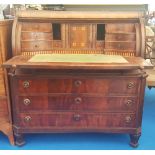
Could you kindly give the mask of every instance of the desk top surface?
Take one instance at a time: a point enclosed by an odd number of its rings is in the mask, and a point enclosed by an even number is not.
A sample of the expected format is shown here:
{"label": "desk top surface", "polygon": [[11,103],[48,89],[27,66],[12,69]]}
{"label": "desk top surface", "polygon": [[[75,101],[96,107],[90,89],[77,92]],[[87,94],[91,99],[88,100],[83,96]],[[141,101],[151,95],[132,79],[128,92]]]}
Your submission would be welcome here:
{"label": "desk top surface", "polygon": [[45,55],[36,55],[32,57],[28,57],[20,55],[12,58],[2,65],[6,68],[14,68],[41,69],[82,69],[97,70],[95,69],[103,70],[107,69],[112,70],[128,70],[142,68],[151,68],[151,65],[144,60],[143,58],[137,57],[130,57],[114,56],[97,54],[90,54],[92,55],[86,54],[73,54],[67,55],[69,54],[64,54],[58,55],[60,54],[53,54],[47,55],[43,54]]}

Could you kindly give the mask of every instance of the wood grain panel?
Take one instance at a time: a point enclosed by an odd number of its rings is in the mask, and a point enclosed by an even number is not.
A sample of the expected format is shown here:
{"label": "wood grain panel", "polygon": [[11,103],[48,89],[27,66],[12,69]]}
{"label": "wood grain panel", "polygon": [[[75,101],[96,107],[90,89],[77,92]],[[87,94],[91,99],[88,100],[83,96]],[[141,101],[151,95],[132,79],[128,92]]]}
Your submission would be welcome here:
{"label": "wood grain panel", "polygon": [[39,40],[52,40],[52,33],[51,32],[49,33],[39,32],[35,32],[31,31],[33,32],[22,32],[21,35],[21,40],[26,40],[30,41]]}
{"label": "wood grain panel", "polygon": [[136,39],[136,35],[134,34],[111,34],[113,33],[109,34],[111,33],[105,35],[105,40],[108,41],[135,41]]}
{"label": "wood grain panel", "polygon": [[[135,115],[131,114],[117,114],[111,113],[107,114],[85,113],[79,112],[73,113],[74,112],[62,113],[55,112],[57,113],[47,114],[43,114],[23,113],[19,114],[20,122],[20,126],[23,127],[27,128],[36,127],[60,127],[67,127],[73,128],[71,127],[84,128],[96,128],[115,127],[134,127],[136,122],[135,119]],[[127,122],[127,117],[131,117],[131,121]],[[26,118],[30,118],[28,122],[26,119]]]}
{"label": "wood grain panel", "polygon": [[22,41],[21,43],[21,47],[23,52],[30,51],[34,51],[47,50],[51,50],[53,48],[52,43],[53,45],[52,41]]}
{"label": "wood grain panel", "polygon": [[85,24],[71,24],[70,27],[69,35],[70,37],[70,48],[82,48],[80,49],[88,48],[90,47],[90,43],[89,39],[90,35],[89,30],[89,26]]}
{"label": "wood grain panel", "polygon": [[4,78],[3,74],[0,74],[0,95],[6,95],[5,84]]}
{"label": "wood grain panel", "polygon": [[[100,79],[96,79],[86,78],[88,79],[81,78],[77,78],[55,79],[56,78],[48,79],[34,79],[36,80],[31,79],[19,80],[18,83],[18,89],[20,93],[66,93],[99,93],[104,95],[109,94],[136,94],[139,85],[138,83],[138,79],[134,78],[125,78],[127,79],[121,78],[110,78],[110,76],[107,80],[107,78]],[[29,87],[25,88],[24,87],[24,82],[27,81],[29,82]],[[134,84],[132,88],[128,88],[130,84],[130,83]]]}
{"label": "wood grain panel", "polygon": [[121,32],[126,33],[135,33],[135,25],[134,24],[126,23],[114,23],[110,24],[107,24],[106,27],[106,32],[109,33],[123,33]]}
{"label": "wood grain panel", "polygon": [[[18,106],[20,110],[20,112],[37,111],[35,110],[41,111],[39,110],[49,111],[47,110],[58,111],[68,111],[72,110],[89,111],[98,111],[96,112],[111,111],[120,112],[127,111],[134,112],[136,109],[137,104],[137,100],[136,97],[111,97],[95,96],[80,94],[75,95],[75,94],[68,95],[60,94],[59,95],[55,95],[47,96],[48,95],[42,96],[19,96]],[[30,101],[26,104],[26,100]]]}
{"label": "wood grain panel", "polygon": [[3,114],[8,115],[8,110],[7,101],[7,97],[1,96],[0,97],[0,113]]}
{"label": "wood grain panel", "polygon": [[27,22],[23,22],[22,25],[22,31],[26,31],[37,32],[52,32],[52,24],[50,23],[39,23]]}
{"label": "wood grain panel", "polygon": [[108,41],[110,42],[106,41],[105,44],[105,49],[109,49],[122,50],[136,50],[136,42],[132,41],[134,42],[124,42],[114,41],[116,42],[112,41]]}

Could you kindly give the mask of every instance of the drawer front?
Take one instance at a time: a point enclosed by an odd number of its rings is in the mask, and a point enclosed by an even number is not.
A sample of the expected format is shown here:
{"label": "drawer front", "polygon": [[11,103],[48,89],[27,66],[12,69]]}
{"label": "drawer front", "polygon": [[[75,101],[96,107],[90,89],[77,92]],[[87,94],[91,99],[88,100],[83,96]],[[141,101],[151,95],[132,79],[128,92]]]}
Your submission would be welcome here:
{"label": "drawer front", "polygon": [[47,50],[51,50],[52,48],[52,41],[22,41],[21,44],[22,51],[42,51],[43,49],[43,51]]}
{"label": "drawer front", "polygon": [[34,23],[30,22],[32,23],[22,23],[22,31],[26,31],[39,32],[52,32],[52,24],[50,23]]}
{"label": "drawer front", "polygon": [[38,32],[22,32],[21,35],[21,40],[31,40],[29,41],[34,40],[52,40],[52,33],[48,33]]}
{"label": "drawer front", "polygon": [[115,49],[122,50],[135,50],[136,48],[136,43],[134,42],[114,42],[110,41],[112,42],[105,42],[105,48],[108,49],[114,49],[117,50]]}
{"label": "drawer front", "polygon": [[60,111],[64,110],[67,111],[71,110],[90,111],[96,111],[101,112],[106,111],[113,111],[117,112],[126,111],[135,111],[136,109],[137,102],[136,97],[96,97],[80,95],[59,95],[55,96],[19,96],[19,100],[18,105],[20,112],[27,111],[45,110]]}
{"label": "drawer front", "polygon": [[136,35],[134,34],[121,34],[117,33],[119,34],[106,34],[105,39],[107,41],[135,41],[136,39]]}
{"label": "drawer front", "polygon": [[115,32],[116,33],[123,32],[126,33],[124,32],[129,33],[134,33],[135,31],[135,25],[133,24],[123,23],[115,24],[117,23],[113,24],[107,24],[106,27],[106,32],[109,33]]}
{"label": "drawer front", "polygon": [[84,113],[77,113],[70,112],[66,113],[62,113],[42,114],[35,114],[23,113],[19,115],[19,123],[20,127],[28,128],[37,127],[50,127],[57,128],[61,127],[66,128],[64,127],[71,128],[88,128],[88,127],[93,129],[97,128],[116,127],[134,127],[136,123],[135,116],[134,114],[114,114],[110,113],[108,114]]}
{"label": "drawer front", "polygon": [[30,93],[89,93],[106,95],[123,94],[136,94],[139,86],[139,83],[137,78],[118,78],[112,77],[114,78],[108,77],[110,78],[105,78],[99,79],[101,78],[95,79],[91,78],[85,79],[81,78],[73,79],[60,79],[56,78],[52,79],[27,79],[19,80],[18,83],[18,89],[19,93],[29,94]]}

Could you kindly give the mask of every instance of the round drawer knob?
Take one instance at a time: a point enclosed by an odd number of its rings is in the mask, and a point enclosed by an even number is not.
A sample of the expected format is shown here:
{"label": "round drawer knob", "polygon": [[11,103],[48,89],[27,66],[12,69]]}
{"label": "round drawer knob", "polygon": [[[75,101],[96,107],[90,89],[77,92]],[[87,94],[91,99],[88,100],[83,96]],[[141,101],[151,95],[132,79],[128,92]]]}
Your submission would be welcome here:
{"label": "round drawer knob", "polygon": [[29,116],[27,116],[24,118],[25,122],[30,122],[32,118]]}
{"label": "round drawer knob", "polygon": [[81,116],[79,114],[75,114],[73,117],[74,120],[76,121],[80,121],[81,120]]}
{"label": "round drawer knob", "polygon": [[29,81],[24,81],[23,83],[23,87],[26,88],[28,88],[30,84]]}
{"label": "round drawer knob", "polygon": [[133,100],[127,100],[126,104],[127,106],[131,106],[133,104]]}
{"label": "round drawer knob", "polygon": [[25,106],[27,106],[31,103],[30,99],[27,98],[26,100],[25,98],[23,102]]}
{"label": "round drawer knob", "polygon": [[78,80],[76,81],[74,82],[76,83],[74,83],[76,87],[79,87],[82,83],[82,81]]}
{"label": "round drawer knob", "polygon": [[125,118],[125,122],[128,123],[130,123],[132,119],[131,120],[131,116],[126,116]]}
{"label": "round drawer knob", "polygon": [[36,45],[35,44],[35,48],[38,48],[40,46]]}
{"label": "round drawer knob", "polygon": [[74,100],[76,104],[80,104],[82,101],[83,100],[79,97],[75,98]]}
{"label": "round drawer knob", "polygon": [[135,83],[133,82],[129,82],[128,85],[129,90],[130,89],[135,87]]}

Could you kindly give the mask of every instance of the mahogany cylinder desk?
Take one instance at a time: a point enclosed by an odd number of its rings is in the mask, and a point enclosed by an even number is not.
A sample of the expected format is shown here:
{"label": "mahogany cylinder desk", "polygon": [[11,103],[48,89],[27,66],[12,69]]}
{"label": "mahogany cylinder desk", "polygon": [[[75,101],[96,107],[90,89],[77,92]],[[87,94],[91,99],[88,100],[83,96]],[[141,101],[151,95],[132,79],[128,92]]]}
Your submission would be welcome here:
{"label": "mahogany cylinder desk", "polygon": [[141,134],[141,129],[144,93],[146,75],[143,69],[146,64],[141,57],[144,57],[145,43],[145,35],[143,14],[136,12],[93,12],[87,11],[83,12],[63,11],[18,11],[13,26],[12,40],[13,54],[13,58],[3,64],[7,70],[9,77],[12,107],[13,127],[16,145],[24,145],[23,133],[70,132],[92,132],[125,133],[130,135],[131,140],[130,144],[135,148],[138,144],[138,140]]}
{"label": "mahogany cylinder desk", "polygon": [[9,59],[11,56],[11,51],[12,53],[11,46],[11,42],[12,26],[13,20],[0,20],[0,131],[1,131],[8,136],[9,139],[11,144],[14,144],[14,142],[12,126],[10,103],[9,94],[8,88],[7,75],[5,71],[2,67],[2,63]]}

